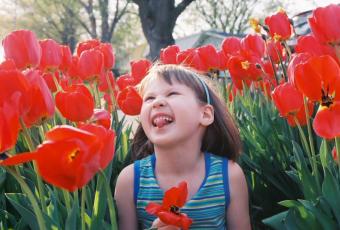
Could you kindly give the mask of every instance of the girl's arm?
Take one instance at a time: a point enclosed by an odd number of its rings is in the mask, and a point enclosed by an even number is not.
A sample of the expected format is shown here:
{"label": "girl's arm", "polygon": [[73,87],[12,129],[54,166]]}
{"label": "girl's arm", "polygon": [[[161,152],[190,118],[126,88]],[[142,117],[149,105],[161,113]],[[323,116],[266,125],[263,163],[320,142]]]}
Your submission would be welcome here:
{"label": "girl's arm", "polygon": [[236,162],[230,161],[228,165],[229,171],[229,177],[230,199],[230,203],[227,212],[226,217],[229,230],[235,230],[233,229],[242,230],[247,230],[251,229],[249,213],[248,192],[247,184],[245,178],[244,174],[240,166]]}
{"label": "girl's arm", "polygon": [[133,163],[122,170],[118,177],[116,185],[115,194],[115,198],[118,209],[118,216],[119,220],[118,222],[119,226],[119,230],[131,230],[138,229],[137,219],[136,214],[136,208],[134,202],[134,170]]}

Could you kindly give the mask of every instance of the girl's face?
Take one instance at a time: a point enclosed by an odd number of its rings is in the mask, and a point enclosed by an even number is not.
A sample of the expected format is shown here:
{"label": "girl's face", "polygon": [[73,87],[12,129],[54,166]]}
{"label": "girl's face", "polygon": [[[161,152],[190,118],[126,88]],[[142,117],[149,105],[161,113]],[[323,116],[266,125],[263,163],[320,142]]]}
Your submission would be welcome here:
{"label": "girl's face", "polygon": [[172,85],[169,84],[161,78],[157,77],[150,81],[144,90],[143,97],[143,103],[140,116],[142,126],[149,140],[156,146],[170,146],[177,145],[183,142],[192,141],[194,140],[191,138],[201,138],[204,132],[204,127],[206,123],[204,119],[206,107],[211,105],[204,105],[200,104],[194,91],[188,87],[173,80]]}

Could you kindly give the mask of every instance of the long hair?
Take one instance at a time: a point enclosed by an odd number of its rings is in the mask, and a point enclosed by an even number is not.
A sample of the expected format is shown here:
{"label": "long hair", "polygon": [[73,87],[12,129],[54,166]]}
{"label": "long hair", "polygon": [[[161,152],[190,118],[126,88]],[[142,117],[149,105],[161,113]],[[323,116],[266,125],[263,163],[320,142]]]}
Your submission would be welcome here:
{"label": "long hair", "polygon": [[[235,161],[242,150],[242,146],[238,128],[237,127],[223,100],[218,96],[217,91],[209,79],[186,67],[178,65],[162,65],[156,64],[149,72],[147,76],[142,81],[139,86],[139,90],[142,95],[149,82],[156,78],[161,78],[171,85],[175,79],[175,81],[192,89],[195,93],[200,103],[207,104],[207,96],[202,83],[198,78],[204,81],[207,87],[211,102],[210,103],[214,109],[214,122],[207,127],[202,140],[201,151],[206,151],[219,156],[222,156]],[[140,123],[134,137],[131,148],[133,160],[141,159],[153,153],[154,149],[153,144],[148,139]]]}

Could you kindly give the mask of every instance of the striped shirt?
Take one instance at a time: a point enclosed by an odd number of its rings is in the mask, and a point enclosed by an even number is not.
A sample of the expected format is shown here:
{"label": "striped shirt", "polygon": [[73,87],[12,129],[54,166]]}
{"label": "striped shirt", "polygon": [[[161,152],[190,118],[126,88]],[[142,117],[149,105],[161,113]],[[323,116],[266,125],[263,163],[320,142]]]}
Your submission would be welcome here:
{"label": "striped shirt", "polygon": [[[191,229],[203,229],[207,230],[212,229],[216,230],[221,229],[226,229],[226,211],[230,201],[228,174],[228,160],[210,153],[205,153],[205,177],[197,193],[181,208],[181,212],[186,214],[194,221],[190,228]],[[161,204],[164,195],[164,191],[159,186],[154,173],[156,158],[154,154],[134,163],[134,196],[137,213],[138,221],[143,229],[150,228],[156,217],[147,213],[145,208],[149,202],[155,202]]]}

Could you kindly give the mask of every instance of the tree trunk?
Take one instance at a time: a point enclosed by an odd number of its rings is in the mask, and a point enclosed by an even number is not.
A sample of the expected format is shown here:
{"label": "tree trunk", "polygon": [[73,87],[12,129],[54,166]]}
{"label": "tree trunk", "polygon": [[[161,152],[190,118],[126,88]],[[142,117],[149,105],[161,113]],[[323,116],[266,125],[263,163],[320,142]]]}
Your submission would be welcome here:
{"label": "tree trunk", "polygon": [[174,44],[174,39],[172,35],[175,24],[178,17],[190,3],[195,0],[184,0],[175,7],[175,0],[133,0],[139,7],[139,16],[141,21],[143,32],[146,38],[150,48],[149,59],[154,60],[159,57],[160,49],[168,46]]}

